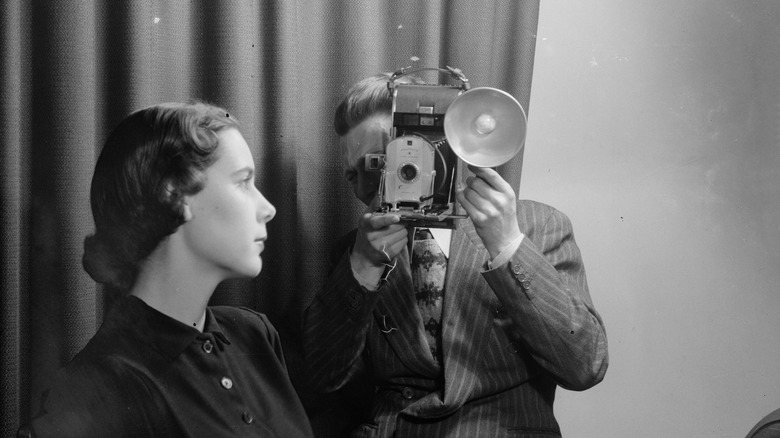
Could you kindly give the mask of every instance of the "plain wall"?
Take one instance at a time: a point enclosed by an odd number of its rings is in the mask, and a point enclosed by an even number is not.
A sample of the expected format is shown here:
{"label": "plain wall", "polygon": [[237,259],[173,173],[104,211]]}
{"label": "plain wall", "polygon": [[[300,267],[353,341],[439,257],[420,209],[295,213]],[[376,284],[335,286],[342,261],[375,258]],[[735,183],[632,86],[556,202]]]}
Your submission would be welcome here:
{"label": "plain wall", "polygon": [[552,204],[570,216],[584,258],[593,299],[606,324],[611,364],[603,383],[585,392],[559,391],[556,412],[566,437],[744,437],[759,419],[780,406],[780,144],[780,1],[718,0],[587,0],[578,2],[542,1],[524,166],[519,196]]}

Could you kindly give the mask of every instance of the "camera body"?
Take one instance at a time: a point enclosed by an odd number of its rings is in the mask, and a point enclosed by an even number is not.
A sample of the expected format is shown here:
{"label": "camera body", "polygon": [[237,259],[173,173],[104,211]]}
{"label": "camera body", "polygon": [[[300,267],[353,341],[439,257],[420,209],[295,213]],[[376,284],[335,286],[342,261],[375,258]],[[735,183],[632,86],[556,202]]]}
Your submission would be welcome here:
{"label": "camera body", "polygon": [[386,154],[366,157],[369,163],[379,163],[382,159],[383,165],[379,168],[371,169],[383,172],[382,182],[381,199],[382,204],[393,210],[417,210],[432,204],[432,199],[427,198],[434,192],[435,177],[437,173],[435,169],[435,153],[429,142],[425,138],[415,135],[397,137],[387,145]]}
{"label": "camera body", "polygon": [[468,89],[468,82],[457,70],[447,70],[461,81],[461,85],[434,85],[395,83],[394,79],[406,72],[396,72],[387,85],[393,93],[392,126],[389,142],[384,154],[368,154],[365,158],[366,171],[381,172],[379,189],[380,207],[376,214],[395,214],[401,216],[402,222],[428,227],[453,228],[455,191],[458,175],[459,160],[448,144],[444,129],[445,114],[451,103]]}

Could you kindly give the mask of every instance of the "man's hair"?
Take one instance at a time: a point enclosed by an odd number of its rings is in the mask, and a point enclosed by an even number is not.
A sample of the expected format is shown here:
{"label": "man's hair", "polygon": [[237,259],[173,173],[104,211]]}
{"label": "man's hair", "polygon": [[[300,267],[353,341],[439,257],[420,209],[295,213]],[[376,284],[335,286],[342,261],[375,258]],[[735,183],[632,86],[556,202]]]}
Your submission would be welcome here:
{"label": "man's hair", "polygon": [[95,281],[109,285],[121,291],[128,291],[133,285],[141,262],[149,256],[162,240],[174,232],[184,221],[181,205],[182,196],[198,193],[205,185],[204,171],[217,160],[218,131],[229,128],[238,129],[238,121],[221,108],[203,103],[161,103],[133,112],[120,123],[109,136],[97,161],[92,181],[90,197],[96,232],[85,239],[84,246],[83,266]]}
{"label": "man's hair", "polygon": [[[337,134],[341,137],[345,136],[356,126],[370,117],[379,114],[392,114],[393,95],[387,85],[392,73],[381,73],[363,79],[354,84],[347,92],[345,96],[335,110],[334,121],[334,127]],[[422,80],[413,76],[403,76],[396,79],[395,83],[410,84],[424,84]]]}

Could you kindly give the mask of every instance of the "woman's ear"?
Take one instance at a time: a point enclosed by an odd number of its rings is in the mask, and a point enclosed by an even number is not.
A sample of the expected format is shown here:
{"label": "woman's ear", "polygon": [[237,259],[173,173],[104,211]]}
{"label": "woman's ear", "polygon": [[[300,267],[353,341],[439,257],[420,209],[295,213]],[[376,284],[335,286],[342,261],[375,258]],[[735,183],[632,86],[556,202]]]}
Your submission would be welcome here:
{"label": "woman's ear", "polygon": [[189,200],[187,196],[183,196],[181,204],[182,215],[184,219],[185,222],[189,222],[192,218],[193,217],[192,212],[190,206],[188,202]]}
{"label": "woman's ear", "polygon": [[[172,184],[166,184],[166,194],[169,202],[175,202],[178,204],[178,208],[181,210],[181,214],[185,223],[191,220],[193,216],[191,207],[189,203],[189,196],[186,195],[182,196],[177,196],[176,191]],[[174,201],[177,197],[178,201]]]}

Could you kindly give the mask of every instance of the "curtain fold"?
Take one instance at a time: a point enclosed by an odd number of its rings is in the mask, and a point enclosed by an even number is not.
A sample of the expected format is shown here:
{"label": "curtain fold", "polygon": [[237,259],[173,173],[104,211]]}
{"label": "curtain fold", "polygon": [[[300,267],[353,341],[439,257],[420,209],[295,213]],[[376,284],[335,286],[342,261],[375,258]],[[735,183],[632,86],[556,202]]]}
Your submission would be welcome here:
{"label": "curtain fold", "polygon": [[[48,384],[47,378],[84,346],[97,329],[110,296],[88,276],[80,266],[84,239],[94,229],[89,206],[89,190],[93,167],[103,141],[114,126],[132,110],[158,102],[197,99],[223,106],[237,117],[256,160],[259,188],[277,208],[277,216],[270,224],[263,271],[257,279],[222,283],[211,303],[248,306],[266,313],[281,333],[291,374],[313,417],[325,409],[318,396],[308,393],[300,373],[300,328],[302,314],[326,275],[327,255],[334,240],[353,227],[362,208],[344,180],[331,118],[338,100],[352,83],[367,75],[406,66],[435,67],[448,65],[462,69],[474,86],[491,86],[510,92],[528,110],[539,0],[434,1],[388,0],[318,2],[309,0],[132,1],[10,0],[0,10],[0,73],[0,128],[5,146],[0,150],[0,218],[2,311],[2,436],[9,436],[38,409],[40,393]],[[516,189],[520,186],[522,154],[499,169]]]}

